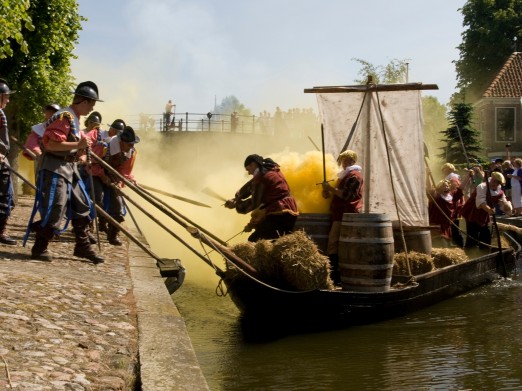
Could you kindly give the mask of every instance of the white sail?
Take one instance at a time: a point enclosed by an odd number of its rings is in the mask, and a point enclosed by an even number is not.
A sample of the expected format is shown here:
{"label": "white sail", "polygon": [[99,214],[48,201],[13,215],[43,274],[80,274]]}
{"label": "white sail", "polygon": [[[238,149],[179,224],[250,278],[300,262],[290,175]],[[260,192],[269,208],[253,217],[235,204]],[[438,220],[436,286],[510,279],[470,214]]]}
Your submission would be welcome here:
{"label": "white sail", "polygon": [[317,93],[320,117],[324,126],[325,142],[325,150],[336,158],[349,138],[347,148],[356,151],[359,157],[357,163],[362,166],[365,184],[364,189],[364,201],[363,212],[368,213],[387,213],[395,224],[400,219],[404,226],[428,226],[427,198],[425,188],[424,144],[421,98],[420,90],[405,90],[403,91],[368,91],[365,98],[365,92]]}

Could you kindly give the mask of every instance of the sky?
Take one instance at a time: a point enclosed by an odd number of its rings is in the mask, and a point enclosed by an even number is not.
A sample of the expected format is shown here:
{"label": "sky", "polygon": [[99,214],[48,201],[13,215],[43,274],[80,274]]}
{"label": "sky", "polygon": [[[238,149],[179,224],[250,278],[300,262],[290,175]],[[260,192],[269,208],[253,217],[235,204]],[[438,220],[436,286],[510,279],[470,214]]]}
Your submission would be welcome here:
{"label": "sky", "polygon": [[316,86],[356,84],[361,66],[354,58],[362,59],[376,65],[385,65],[394,59],[409,60],[409,82],[439,85],[439,90],[422,93],[437,97],[440,103],[447,103],[455,90],[456,74],[453,62],[459,58],[457,47],[461,42],[462,16],[459,10],[464,4],[465,0],[265,0],[261,1],[245,0],[78,0],[80,15],[86,17],[75,52],[78,58],[72,62],[72,70],[77,82],[91,80],[97,83],[103,103],[95,108],[112,117],[131,119],[140,113],[161,114],[168,99],[172,99],[177,106],[176,112],[207,113],[226,96],[234,96],[255,114],[264,110],[273,113],[278,105],[283,110],[297,107],[317,109],[315,94],[304,94],[303,89]]}

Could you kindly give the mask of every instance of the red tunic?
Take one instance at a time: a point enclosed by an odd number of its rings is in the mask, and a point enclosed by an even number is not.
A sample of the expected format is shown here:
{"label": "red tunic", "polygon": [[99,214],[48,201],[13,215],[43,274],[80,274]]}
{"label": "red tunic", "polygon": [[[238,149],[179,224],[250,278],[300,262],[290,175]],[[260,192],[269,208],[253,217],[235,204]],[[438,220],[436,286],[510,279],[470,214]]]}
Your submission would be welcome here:
{"label": "red tunic", "polygon": [[261,204],[263,203],[266,214],[274,214],[289,213],[294,215],[298,215],[298,211],[295,199],[291,196],[289,186],[280,170],[277,167],[263,174],[259,174],[254,177],[252,181],[252,196],[254,204],[252,205],[254,209]]}
{"label": "red tunic", "polygon": [[362,196],[363,192],[363,178],[361,173],[357,170],[351,170],[348,174],[338,181],[337,186],[338,189],[342,190],[343,196],[341,197],[334,195],[330,207],[332,221],[342,221],[343,213],[359,213],[362,208],[363,204]]}
{"label": "red tunic", "polygon": [[[478,191],[474,190],[470,197],[466,202],[462,208],[461,213],[462,217],[467,221],[475,223],[481,226],[486,226],[490,221],[490,216],[485,210],[477,208],[476,203],[477,192]],[[491,195],[491,205],[488,201],[488,206],[493,207],[498,203],[500,199],[504,197],[504,193],[501,189],[497,195]],[[489,189],[486,190],[489,191]]]}
{"label": "red tunic", "polygon": [[463,197],[462,189],[457,189],[453,194],[451,200],[445,200],[439,193],[435,193],[432,200],[431,197],[428,208],[429,214],[429,221],[430,225],[440,225],[441,235],[448,239],[452,239],[452,233],[451,229],[452,225],[452,220],[458,219],[458,213],[460,210],[461,201]]}

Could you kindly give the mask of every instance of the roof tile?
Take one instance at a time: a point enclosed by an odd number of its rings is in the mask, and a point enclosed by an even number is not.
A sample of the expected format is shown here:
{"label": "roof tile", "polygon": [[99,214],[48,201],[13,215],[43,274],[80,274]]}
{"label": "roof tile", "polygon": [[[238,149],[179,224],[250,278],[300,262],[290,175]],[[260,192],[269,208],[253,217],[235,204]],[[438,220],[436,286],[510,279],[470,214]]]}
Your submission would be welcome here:
{"label": "roof tile", "polygon": [[522,52],[514,52],[508,59],[483,95],[483,97],[513,97],[518,98],[522,97]]}

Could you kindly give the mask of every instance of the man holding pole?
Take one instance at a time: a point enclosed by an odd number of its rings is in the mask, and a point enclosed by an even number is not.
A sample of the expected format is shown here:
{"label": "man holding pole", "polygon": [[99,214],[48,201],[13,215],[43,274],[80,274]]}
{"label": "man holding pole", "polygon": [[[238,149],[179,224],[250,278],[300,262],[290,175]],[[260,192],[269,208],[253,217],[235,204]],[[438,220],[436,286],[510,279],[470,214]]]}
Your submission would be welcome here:
{"label": "man holding pole", "polygon": [[[35,209],[31,217],[30,226],[36,233],[35,242],[31,251],[32,258],[50,262],[52,258],[47,249],[49,242],[55,234],[65,230],[70,220],[72,224],[76,242],[73,255],[90,260],[95,264],[104,263],[104,258],[97,255],[89,240],[89,224],[91,220],[91,204],[83,182],[78,171],[77,161],[86,155],[80,152],[90,147],[92,143],[91,139],[84,136],[80,131],[79,117],[91,112],[96,102],[100,101],[96,84],[91,81],[87,81],[78,84],[74,92],[73,102],[70,106],[60,110],[48,121],[42,139],[44,149],[41,162],[38,186],[35,203]],[[40,212],[42,220],[31,223],[37,208]],[[65,218],[65,227],[59,228]]]}
{"label": "man holding pole", "polygon": [[5,80],[0,79],[0,243],[8,245],[16,245],[17,241],[6,234],[6,226],[12,207],[14,206],[12,197],[13,193],[11,177],[9,167],[9,162],[7,159],[7,155],[10,150],[10,144],[8,131],[7,120],[3,110],[9,102],[9,95],[15,92],[10,89]]}
{"label": "man holding pole", "polygon": [[[137,153],[135,148],[135,144],[139,143],[140,139],[135,133],[133,128],[129,126],[125,126],[122,132],[110,139],[104,160],[112,167],[123,177],[132,183],[136,182],[132,174],[132,171]],[[123,223],[126,212],[123,198],[114,187],[121,188],[125,185],[119,178],[115,178],[109,173],[103,171],[95,173],[104,184],[108,186],[113,182],[114,186],[112,186],[108,189],[110,197],[108,212],[111,217],[119,223]],[[107,239],[111,245],[120,246],[123,244],[118,237],[119,228],[112,224],[108,224]]]}

